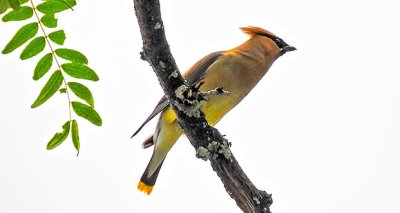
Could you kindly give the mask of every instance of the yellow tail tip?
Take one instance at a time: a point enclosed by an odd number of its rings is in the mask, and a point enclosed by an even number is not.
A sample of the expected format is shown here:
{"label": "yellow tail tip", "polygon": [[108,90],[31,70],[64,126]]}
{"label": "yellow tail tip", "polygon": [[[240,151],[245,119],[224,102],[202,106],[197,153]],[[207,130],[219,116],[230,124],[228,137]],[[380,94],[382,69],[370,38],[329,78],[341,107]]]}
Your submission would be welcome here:
{"label": "yellow tail tip", "polygon": [[152,190],[153,190],[153,186],[150,186],[141,181],[139,181],[138,186],[137,185],[138,190],[146,194],[147,195],[151,194]]}

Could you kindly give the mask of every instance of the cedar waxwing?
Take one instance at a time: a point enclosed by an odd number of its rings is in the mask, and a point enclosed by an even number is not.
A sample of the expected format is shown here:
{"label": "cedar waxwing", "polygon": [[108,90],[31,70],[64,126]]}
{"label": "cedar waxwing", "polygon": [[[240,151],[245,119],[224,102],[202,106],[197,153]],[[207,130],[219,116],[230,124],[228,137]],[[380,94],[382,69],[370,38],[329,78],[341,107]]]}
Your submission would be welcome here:
{"label": "cedar waxwing", "polygon": [[[194,85],[204,80],[204,84],[200,88],[201,91],[209,91],[220,87],[229,92],[226,94],[213,96],[208,100],[202,102],[202,109],[209,124],[213,126],[227,113],[234,107],[249,93],[265,74],[276,59],[287,52],[296,50],[297,49],[287,44],[280,38],[268,31],[257,27],[244,27],[240,29],[251,37],[248,40],[239,46],[230,50],[217,52],[208,55],[203,58],[192,66],[183,76],[189,85]],[[155,145],[152,157],[138,184],[138,189],[146,194],[150,194],[154,186],[161,167],[168,152],[182,134],[183,132],[169,103],[165,95],[160,101],[153,111],[132,137],[136,135],[148,121],[161,112],[154,134],[145,140],[142,147],[145,148]]]}

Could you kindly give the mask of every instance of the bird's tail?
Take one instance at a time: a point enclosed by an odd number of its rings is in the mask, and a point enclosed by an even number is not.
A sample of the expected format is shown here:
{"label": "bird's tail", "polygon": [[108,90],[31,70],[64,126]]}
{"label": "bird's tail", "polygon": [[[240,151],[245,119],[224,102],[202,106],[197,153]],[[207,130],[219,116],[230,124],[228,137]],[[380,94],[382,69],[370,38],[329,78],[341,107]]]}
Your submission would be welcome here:
{"label": "bird's tail", "polygon": [[149,176],[148,175],[149,171],[149,167],[151,163],[154,156],[154,153],[152,157],[152,158],[141,178],[139,182],[137,187],[139,191],[143,192],[148,195],[151,194],[152,191],[155,184],[160,170],[162,166],[164,160],[163,160],[154,172],[154,173]]}
{"label": "bird's tail", "polygon": [[[139,182],[137,187],[139,191],[143,192],[148,195],[152,192],[154,186],[158,176],[160,170],[165,158],[166,154],[161,154],[159,151],[158,153],[155,146],[155,148],[153,152],[153,154]],[[146,139],[142,146],[143,148],[147,148],[153,145],[154,143],[154,138],[152,134],[151,136]]]}
{"label": "bird's tail", "polygon": [[[162,165],[169,151],[178,139],[182,133],[182,131],[177,123],[166,123],[161,117],[158,125],[153,136],[146,139],[143,145],[144,148],[150,146],[154,143],[154,150],[151,158],[149,163],[146,168],[138,184],[138,189],[148,195],[151,193],[155,184]],[[162,122],[162,126],[165,128],[160,128],[160,122]],[[169,111],[173,114],[172,110]]]}

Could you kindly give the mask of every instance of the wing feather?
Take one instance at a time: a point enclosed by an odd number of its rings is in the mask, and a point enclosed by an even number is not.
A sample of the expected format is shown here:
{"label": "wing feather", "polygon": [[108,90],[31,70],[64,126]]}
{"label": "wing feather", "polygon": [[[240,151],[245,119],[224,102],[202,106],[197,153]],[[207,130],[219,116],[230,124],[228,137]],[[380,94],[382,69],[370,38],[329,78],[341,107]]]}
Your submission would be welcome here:
{"label": "wing feather", "polygon": [[[197,83],[205,77],[206,72],[211,65],[221,56],[223,55],[223,52],[216,52],[206,56],[193,65],[187,72],[183,75],[189,85],[193,85]],[[169,107],[169,102],[165,95],[164,95],[159,102],[153,111],[143,123],[136,131],[132,136],[131,138],[138,134],[143,127],[158,114],[163,111]]]}
{"label": "wing feather", "polygon": [[165,110],[169,105],[169,103],[166,97],[164,95],[159,102],[158,104],[153,111],[148,117],[142,124],[135,132],[131,137],[131,138],[138,134],[143,127],[151,120],[157,115],[161,112]]}

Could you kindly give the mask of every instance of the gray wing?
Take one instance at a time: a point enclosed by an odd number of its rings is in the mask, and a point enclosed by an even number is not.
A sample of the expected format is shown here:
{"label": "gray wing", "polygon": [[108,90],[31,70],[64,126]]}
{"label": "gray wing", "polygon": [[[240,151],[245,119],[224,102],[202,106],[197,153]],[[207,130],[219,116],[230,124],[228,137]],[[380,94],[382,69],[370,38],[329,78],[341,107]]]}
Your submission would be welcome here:
{"label": "gray wing", "polygon": [[[206,56],[193,65],[184,75],[185,78],[189,85],[193,85],[197,83],[204,78],[206,72],[209,66],[213,64],[219,57],[223,55],[223,52],[216,52]],[[169,102],[165,95],[164,95],[159,102],[156,107],[153,111],[143,123],[136,131],[132,136],[131,138],[138,134],[143,127],[158,114],[163,111],[169,106]]]}
{"label": "gray wing", "polygon": [[159,102],[153,111],[148,117],[136,131],[131,137],[131,138],[138,134],[143,127],[151,120],[157,115],[161,112],[165,110],[169,105],[168,99],[164,95]]}
{"label": "gray wing", "polygon": [[204,57],[193,65],[184,75],[184,77],[190,86],[197,84],[200,81],[205,77],[206,72],[211,65],[224,54],[223,53],[222,51],[218,51],[220,52],[215,52],[208,55]]}

